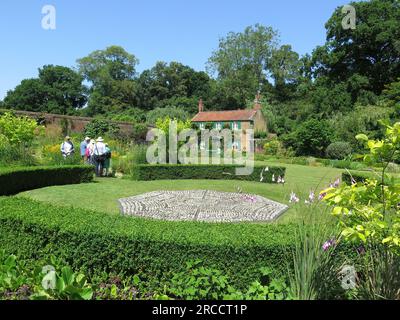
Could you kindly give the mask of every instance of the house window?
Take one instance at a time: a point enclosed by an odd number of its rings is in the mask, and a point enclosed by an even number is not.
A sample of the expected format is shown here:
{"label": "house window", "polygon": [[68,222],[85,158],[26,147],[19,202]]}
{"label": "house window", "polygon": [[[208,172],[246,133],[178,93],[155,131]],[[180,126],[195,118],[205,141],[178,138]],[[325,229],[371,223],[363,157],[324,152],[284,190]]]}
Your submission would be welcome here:
{"label": "house window", "polygon": [[199,128],[201,129],[199,130],[204,130],[205,128],[205,123],[200,123]]}
{"label": "house window", "polygon": [[221,130],[222,129],[222,125],[219,121],[217,124],[216,122],[215,129],[217,130]]}
{"label": "house window", "polygon": [[239,130],[239,123],[238,122],[234,122],[233,125],[233,130]]}

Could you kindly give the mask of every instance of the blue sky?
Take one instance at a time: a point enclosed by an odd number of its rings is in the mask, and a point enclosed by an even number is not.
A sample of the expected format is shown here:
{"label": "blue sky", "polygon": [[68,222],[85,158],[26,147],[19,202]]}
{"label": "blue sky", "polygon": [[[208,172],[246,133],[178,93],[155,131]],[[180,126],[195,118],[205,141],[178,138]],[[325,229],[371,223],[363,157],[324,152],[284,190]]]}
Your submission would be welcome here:
{"label": "blue sky", "polygon": [[[13,89],[22,79],[36,77],[38,68],[46,64],[54,64],[74,67],[76,60],[95,50],[104,48],[110,45],[120,45],[140,59],[138,71],[152,67],[156,61],[178,61],[199,70],[205,70],[205,64],[212,52],[218,45],[218,39],[231,31],[241,32],[246,26],[258,23],[272,27],[280,32],[282,44],[291,44],[294,50],[301,54],[310,53],[316,46],[324,43],[325,37],[324,25],[336,7],[350,2],[345,0],[254,0],[142,0],[96,0],[0,0],[0,100],[8,90]],[[57,11],[57,29],[51,31],[42,29],[41,22],[43,16],[41,12],[44,5],[54,5]]]}

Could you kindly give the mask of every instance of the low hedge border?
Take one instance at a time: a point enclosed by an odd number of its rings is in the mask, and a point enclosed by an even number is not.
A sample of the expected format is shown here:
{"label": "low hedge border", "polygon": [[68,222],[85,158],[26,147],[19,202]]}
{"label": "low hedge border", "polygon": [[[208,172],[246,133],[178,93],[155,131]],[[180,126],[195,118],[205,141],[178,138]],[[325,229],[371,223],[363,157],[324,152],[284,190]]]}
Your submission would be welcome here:
{"label": "low hedge border", "polygon": [[12,195],[20,192],[49,186],[58,185],[75,184],[92,181],[94,172],[93,167],[81,165],[79,166],[39,167],[4,168],[0,170],[0,195]]}
{"label": "low hedge border", "polygon": [[20,197],[0,197],[0,247],[15,254],[33,264],[55,255],[76,269],[83,270],[92,276],[105,272],[136,274],[159,290],[177,272],[183,271],[188,260],[200,259],[208,266],[215,267],[228,275],[238,288],[246,288],[251,281],[260,278],[259,268],[268,266],[276,276],[287,274],[287,263],[292,257],[296,225],[289,224],[281,225],[259,224],[210,224],[198,222],[171,222],[120,216],[68,207],[60,207]]}
{"label": "low hedge border", "polygon": [[[253,181],[267,183],[276,183],[279,176],[284,179],[286,168],[284,167],[277,167],[255,166],[252,174],[241,176],[236,174],[236,169],[240,166],[234,165],[167,165],[137,165],[133,167],[132,174],[132,179],[137,180],[145,181],[154,180],[195,179],[231,180]],[[274,181],[271,177],[275,177]]]}
{"label": "low hedge border", "polygon": [[[346,171],[342,173],[342,181],[348,185],[352,185],[352,178],[357,182],[364,183],[367,179],[371,179],[380,181],[381,180],[380,175],[379,173],[375,173],[370,171],[369,172],[351,171]],[[399,183],[399,179],[391,176],[392,175],[386,174],[385,176],[385,180],[387,184],[394,183]]]}

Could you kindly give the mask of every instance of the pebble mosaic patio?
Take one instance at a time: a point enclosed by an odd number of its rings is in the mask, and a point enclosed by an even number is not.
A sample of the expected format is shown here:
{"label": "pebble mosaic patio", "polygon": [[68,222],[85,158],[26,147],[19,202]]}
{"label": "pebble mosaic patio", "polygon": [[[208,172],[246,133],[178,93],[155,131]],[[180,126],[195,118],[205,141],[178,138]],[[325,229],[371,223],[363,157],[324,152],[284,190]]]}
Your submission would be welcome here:
{"label": "pebble mosaic patio", "polygon": [[117,200],[119,201],[122,214],[147,218],[174,221],[192,221],[215,222],[264,222],[273,221],[288,209],[288,206],[265,198],[261,196],[238,193],[221,192],[206,190],[188,190],[184,191],[156,191]]}

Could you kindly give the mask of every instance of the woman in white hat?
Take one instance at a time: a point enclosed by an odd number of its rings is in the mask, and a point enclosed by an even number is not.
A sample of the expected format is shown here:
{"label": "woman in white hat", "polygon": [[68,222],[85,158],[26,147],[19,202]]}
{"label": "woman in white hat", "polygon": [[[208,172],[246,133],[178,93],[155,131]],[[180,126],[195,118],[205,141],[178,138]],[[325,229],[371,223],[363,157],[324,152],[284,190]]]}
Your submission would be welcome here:
{"label": "woman in white hat", "polygon": [[106,147],[104,143],[104,141],[102,137],[98,137],[95,144],[94,151],[94,155],[96,170],[96,176],[100,177],[103,173],[104,163],[106,159]]}

